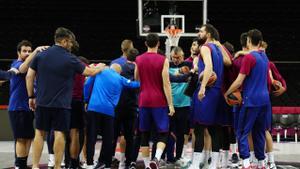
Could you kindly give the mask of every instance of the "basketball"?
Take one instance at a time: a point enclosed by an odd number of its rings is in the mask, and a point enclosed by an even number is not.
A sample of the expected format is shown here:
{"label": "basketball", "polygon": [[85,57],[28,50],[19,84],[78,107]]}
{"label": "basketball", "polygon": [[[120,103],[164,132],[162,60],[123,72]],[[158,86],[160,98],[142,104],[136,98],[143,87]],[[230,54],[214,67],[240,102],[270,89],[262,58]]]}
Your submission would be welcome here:
{"label": "basketball", "polygon": [[242,101],[242,99],[241,92],[238,90],[235,91],[228,95],[226,100],[227,104],[231,106],[236,105],[240,105]]}
{"label": "basketball", "polygon": [[[213,72],[207,83],[207,86],[210,87],[214,84],[217,79],[217,76],[215,72]],[[200,83],[201,81],[202,83],[203,75],[203,71],[202,71],[199,76]]]}
{"label": "basketball", "polygon": [[190,70],[188,66],[184,66],[179,69],[179,73],[186,74],[187,74],[191,71]]}
{"label": "basketball", "polygon": [[272,85],[272,91],[276,91],[280,89],[282,86],[281,82],[277,80],[273,80]]}

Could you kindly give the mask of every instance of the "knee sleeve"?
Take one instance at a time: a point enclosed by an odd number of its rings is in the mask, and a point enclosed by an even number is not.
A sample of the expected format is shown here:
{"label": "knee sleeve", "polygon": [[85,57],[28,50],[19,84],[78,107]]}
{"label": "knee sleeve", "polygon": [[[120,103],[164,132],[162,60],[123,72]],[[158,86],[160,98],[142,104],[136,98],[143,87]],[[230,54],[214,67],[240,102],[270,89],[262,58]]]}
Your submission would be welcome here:
{"label": "knee sleeve", "polygon": [[197,124],[196,126],[195,124],[194,134],[195,132],[195,150],[193,151],[198,152],[202,152],[204,145],[204,128],[206,128],[202,125]]}
{"label": "knee sleeve", "polygon": [[157,140],[158,142],[162,142],[166,144],[167,144],[168,138],[168,133],[158,133],[158,137]]}
{"label": "knee sleeve", "polygon": [[150,145],[149,144],[150,132],[142,132],[141,135],[141,145],[142,147],[146,147]]}
{"label": "knee sleeve", "polygon": [[222,135],[222,131],[220,126],[210,126],[212,127],[208,127],[208,130],[211,136],[212,142],[212,151],[215,152],[219,152],[219,151],[222,147],[222,140],[220,136]]}

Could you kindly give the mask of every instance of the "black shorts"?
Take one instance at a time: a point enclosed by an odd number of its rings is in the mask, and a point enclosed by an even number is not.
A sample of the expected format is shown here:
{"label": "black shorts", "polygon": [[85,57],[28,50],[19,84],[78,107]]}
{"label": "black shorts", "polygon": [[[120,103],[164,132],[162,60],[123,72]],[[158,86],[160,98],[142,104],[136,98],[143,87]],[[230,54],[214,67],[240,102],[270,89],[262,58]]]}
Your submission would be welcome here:
{"label": "black shorts", "polygon": [[9,111],[9,116],[11,127],[13,131],[14,138],[16,139],[20,138],[29,139],[33,139],[34,137],[34,131],[33,122],[34,116],[33,112],[29,111]]}
{"label": "black shorts", "polygon": [[52,108],[37,106],[36,111],[36,128],[40,130],[47,131],[49,132],[50,130],[59,131],[68,131],[70,127],[71,112],[70,109],[58,108]]}
{"label": "black shorts", "polygon": [[84,102],[79,100],[72,100],[71,108],[72,106],[71,112],[71,116],[70,129],[83,129],[84,127],[85,112],[84,107]]}

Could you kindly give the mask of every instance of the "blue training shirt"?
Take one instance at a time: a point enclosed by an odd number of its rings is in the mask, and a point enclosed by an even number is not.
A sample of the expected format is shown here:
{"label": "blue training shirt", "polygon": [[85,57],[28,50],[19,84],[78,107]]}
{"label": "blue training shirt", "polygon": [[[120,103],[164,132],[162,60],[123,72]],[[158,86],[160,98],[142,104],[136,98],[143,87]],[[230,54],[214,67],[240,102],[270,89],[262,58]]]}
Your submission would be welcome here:
{"label": "blue training shirt", "polygon": [[102,72],[98,74],[94,77],[89,77],[86,82],[84,88],[84,96],[86,103],[88,100],[88,106],[87,110],[99,113],[108,115],[114,117],[115,115],[114,109],[118,103],[122,90],[124,87],[129,88],[136,88],[140,87],[140,83],[135,81],[132,81],[123,77],[112,69],[108,68],[107,68],[102,71]]}
{"label": "blue training shirt", "polygon": [[111,64],[115,64],[114,63],[121,65],[119,66],[123,66],[127,61],[127,59],[123,56],[120,57],[112,61]]}
{"label": "blue training shirt", "polygon": [[[10,80],[10,95],[8,111],[30,111],[28,103],[28,96],[26,87],[26,83],[25,78],[26,74],[19,74],[15,76],[13,76]],[[20,66],[23,62],[24,61],[16,60],[11,64],[12,69],[13,68],[19,69]]]}

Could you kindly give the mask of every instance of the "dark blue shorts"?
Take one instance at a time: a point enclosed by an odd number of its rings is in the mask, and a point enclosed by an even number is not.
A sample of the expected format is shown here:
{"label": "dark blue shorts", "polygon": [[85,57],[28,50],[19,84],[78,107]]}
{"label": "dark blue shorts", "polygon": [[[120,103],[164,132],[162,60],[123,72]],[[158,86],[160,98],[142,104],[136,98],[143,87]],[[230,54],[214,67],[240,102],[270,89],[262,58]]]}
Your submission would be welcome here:
{"label": "dark blue shorts", "polygon": [[59,131],[68,131],[70,127],[71,112],[69,109],[59,108],[52,108],[37,106],[36,111],[36,128],[40,130],[47,131],[49,132],[50,130]]}
{"label": "dark blue shorts", "polygon": [[207,88],[205,94],[205,96],[201,102],[198,98],[199,87],[197,91],[197,92],[194,93],[193,100],[193,111],[194,109],[193,115],[194,123],[196,123],[206,125],[214,125],[218,124],[217,118],[218,114],[217,112],[218,110],[218,106],[222,95],[221,93],[221,89],[217,88]]}
{"label": "dark blue shorts", "polygon": [[85,113],[86,113],[84,109],[84,102],[79,100],[72,100],[71,109],[72,107],[71,112],[70,130],[71,129],[83,129],[85,125],[84,123],[85,117]]}
{"label": "dark blue shorts", "polygon": [[141,107],[143,108],[139,108],[139,128],[141,132],[145,131],[149,131],[151,130],[151,126],[153,126],[153,122],[156,129],[156,131],[159,132],[168,132],[169,130],[169,120],[168,113],[169,111],[167,107],[151,108]]}
{"label": "dark blue shorts", "polygon": [[13,131],[14,138],[16,139],[21,138],[26,139],[30,139],[34,138],[34,131],[33,122],[34,116],[33,112],[29,111],[9,111],[9,116],[11,127]]}

